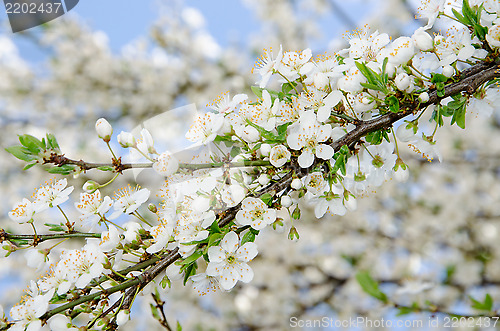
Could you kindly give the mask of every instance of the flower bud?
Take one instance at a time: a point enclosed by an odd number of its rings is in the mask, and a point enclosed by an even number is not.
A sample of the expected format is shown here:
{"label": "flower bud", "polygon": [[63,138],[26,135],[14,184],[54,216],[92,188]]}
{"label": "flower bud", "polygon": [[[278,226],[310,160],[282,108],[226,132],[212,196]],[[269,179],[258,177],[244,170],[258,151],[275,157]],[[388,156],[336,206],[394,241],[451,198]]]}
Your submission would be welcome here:
{"label": "flower bud", "polygon": [[430,97],[429,99],[429,94],[427,92],[423,92],[419,95],[418,99],[421,103],[425,103],[429,101]]}
{"label": "flower bud", "polygon": [[116,323],[120,326],[123,325],[129,321],[130,317],[130,311],[128,310],[120,310],[117,315],[116,319]]}
{"label": "flower bud", "polygon": [[264,186],[268,184],[269,184],[269,183],[271,179],[269,175],[267,174],[261,174],[258,179],[259,184],[263,185]]}
{"label": "flower bud", "polygon": [[92,180],[88,180],[83,186],[82,189],[87,193],[91,194],[95,192],[100,186],[100,184]]}
{"label": "flower bud", "polygon": [[155,154],[156,152],[155,148],[154,147],[154,142],[153,138],[151,134],[147,129],[143,128],[141,131],[141,137],[143,138],[143,142],[144,142],[147,148],[148,153]]}
{"label": "flower bud", "polygon": [[129,132],[121,131],[121,132],[117,137],[118,143],[124,148],[135,147],[136,145],[136,140],[134,136],[130,133]]}
{"label": "flower bud", "polygon": [[294,178],[296,179],[293,179],[291,183],[291,187],[296,190],[297,190],[301,189],[303,185],[302,186],[302,181],[298,178]]}
{"label": "flower bud", "polygon": [[105,141],[105,142],[109,142],[113,131],[112,127],[106,119],[102,118],[101,118],[97,120],[95,125],[95,129],[99,137]]}
{"label": "flower bud", "polygon": [[442,70],[442,74],[447,77],[452,77],[455,72],[455,70],[449,65],[445,65],[447,66],[444,66]]}
{"label": "flower bud", "polygon": [[397,88],[401,91],[403,91],[407,89],[410,85],[410,77],[405,73],[401,73],[397,75],[396,76],[394,80]]}
{"label": "flower bud", "polygon": [[157,213],[158,210],[157,209],[156,205],[155,205],[152,203],[151,202],[148,206],[148,209],[153,213]]}
{"label": "flower bud", "polygon": [[285,195],[281,197],[281,205],[286,208],[290,207],[292,204],[293,203],[291,198],[287,195]]}
{"label": "flower bud", "polygon": [[271,146],[269,144],[265,144],[265,143],[261,145],[260,150],[261,154],[264,156],[269,156],[270,150],[271,150]]}
{"label": "flower bud", "polygon": [[297,230],[293,225],[289,232],[288,237],[290,240],[299,239],[299,234]]}
{"label": "flower bud", "polygon": [[422,51],[426,51],[431,50],[434,46],[432,37],[422,28],[418,28],[413,35],[412,38],[416,47]]}

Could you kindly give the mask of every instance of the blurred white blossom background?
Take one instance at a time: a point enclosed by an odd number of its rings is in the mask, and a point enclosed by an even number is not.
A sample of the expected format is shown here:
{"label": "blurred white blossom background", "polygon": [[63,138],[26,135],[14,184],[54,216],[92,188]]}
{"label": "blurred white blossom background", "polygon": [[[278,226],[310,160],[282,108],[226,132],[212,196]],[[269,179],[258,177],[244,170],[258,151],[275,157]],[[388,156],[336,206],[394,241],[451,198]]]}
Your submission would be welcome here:
{"label": "blurred white blossom background", "polygon": [[[243,0],[236,5],[221,1],[168,1],[146,2],[157,15],[144,28],[144,34],[119,45],[112,40],[121,26],[113,26],[111,35],[92,26],[92,17],[81,16],[78,9],[44,27],[13,35],[4,20],[0,43],[0,154],[1,229],[14,229],[7,215],[14,203],[29,195],[47,179],[48,174],[38,167],[22,172],[23,164],[2,149],[16,143],[18,134],[27,133],[40,137],[47,132],[55,134],[68,157],[98,162],[108,157],[107,151],[95,136],[94,121],[103,116],[114,125],[115,131],[130,130],[166,113],[165,127],[154,128],[156,142],[171,150],[181,149],[187,144],[184,136],[194,116],[222,93],[248,93],[259,77],[250,71],[264,48],[300,50],[309,47],[317,54],[338,50],[347,44],[345,32],[364,25],[396,37],[412,31],[424,22],[415,21],[416,1],[392,0],[359,0],[347,2],[331,0]],[[368,269],[384,290],[405,304],[430,300],[445,311],[471,314],[469,295],[478,299],[489,293],[496,301],[500,301],[500,181],[499,108],[493,105],[491,118],[468,113],[466,131],[445,126],[438,134],[443,162],[429,162],[400,145],[400,152],[407,154],[411,171],[410,180],[404,184],[389,181],[359,201],[357,210],[342,217],[325,216],[316,221],[312,210],[295,223],[301,240],[289,241],[285,231],[274,231],[268,228],[258,237],[259,255],[250,263],[256,275],[250,284],[239,284],[232,292],[200,297],[179,279],[164,296],[167,318],[173,323],[178,320],[185,330],[287,330],[291,317],[317,319],[325,316],[340,319],[358,316],[395,319],[396,309],[382,306],[363,292],[354,277],[358,270]],[[12,306],[34,273],[43,274],[36,266],[26,267],[26,253],[16,252],[19,258],[2,258],[0,266],[0,301],[6,308]],[[153,330],[161,328],[149,313],[149,297],[145,297],[132,311],[133,321],[124,327],[133,330]],[[127,176],[128,183],[153,186],[152,178],[142,172],[138,177]],[[110,26],[125,7],[113,14],[113,4],[108,4],[107,18]],[[406,319],[427,319],[430,314],[421,313],[400,317]],[[80,186],[89,178],[83,174],[72,182]],[[98,11],[99,4],[85,4]]]}

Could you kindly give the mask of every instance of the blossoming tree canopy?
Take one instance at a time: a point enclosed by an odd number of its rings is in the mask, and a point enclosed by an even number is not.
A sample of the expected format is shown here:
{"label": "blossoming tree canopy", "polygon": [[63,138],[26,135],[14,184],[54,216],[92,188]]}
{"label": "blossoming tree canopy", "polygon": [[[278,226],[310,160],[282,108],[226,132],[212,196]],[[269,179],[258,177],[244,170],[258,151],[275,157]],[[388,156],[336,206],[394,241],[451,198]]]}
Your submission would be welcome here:
{"label": "blossoming tree canopy", "polygon": [[[2,231],[3,251],[12,257],[25,248],[33,252],[32,262],[42,268],[49,252],[61,242],[74,239],[83,244],[79,248],[63,250],[48,274],[31,283],[29,294],[10,312],[11,319],[3,318],[1,328],[38,330],[48,323],[55,330],[61,325],[77,329],[73,322],[84,320],[88,328],[108,329],[128,322],[131,307],[138,293],[164,291],[179,277],[201,295],[216,291],[233,289],[238,282],[249,283],[253,278],[252,261],[258,254],[257,237],[264,228],[287,229],[290,240],[300,238],[294,223],[300,222],[303,209],[312,206],[317,219],[329,214],[343,215],[356,208],[356,199],[369,193],[391,178],[401,181],[408,179],[409,170],[398,149],[404,143],[427,159],[442,159],[436,134],[442,126],[454,125],[466,129],[466,112],[485,112],[499,95],[500,4],[497,0],[452,2],[422,1],[419,14],[429,22],[409,37],[390,38],[387,34],[365,28],[354,31],[349,40],[349,47],[331,55],[314,57],[311,50],[266,52],[257,63],[258,82],[252,88],[255,96],[240,94],[223,96],[213,103],[211,111],[198,115],[185,137],[200,151],[194,155],[156,150],[154,138],[146,128],[137,135],[123,131],[115,137],[120,146],[145,159],[145,163],[124,163],[112,146],[113,128],[104,117],[96,120],[96,134],[109,148],[111,160],[95,163],[68,158],[72,151],[62,151],[54,135],[48,134],[42,139],[26,134],[19,136],[20,144],[6,150],[27,163],[25,169],[38,165],[61,177],[41,186],[30,199],[26,198],[14,205],[8,216],[16,224],[29,224],[33,233],[19,234]],[[133,168],[151,168],[164,183],[158,192],[137,186],[120,189],[113,199],[100,191]],[[75,188],[65,176],[97,171],[113,174],[108,182],[89,180],[81,189]],[[358,273],[357,280],[367,293],[386,304],[392,302],[367,273]],[[439,20],[456,22],[452,31],[432,36],[427,32]],[[59,220],[43,224],[43,213],[60,212]],[[423,114],[430,114],[431,132],[424,131]],[[64,211],[74,207],[80,216],[72,220]],[[54,242],[53,246],[43,250],[36,249],[41,242]],[[276,90],[267,87],[273,82],[281,86]],[[72,205],[65,203],[71,196],[76,202]]]}

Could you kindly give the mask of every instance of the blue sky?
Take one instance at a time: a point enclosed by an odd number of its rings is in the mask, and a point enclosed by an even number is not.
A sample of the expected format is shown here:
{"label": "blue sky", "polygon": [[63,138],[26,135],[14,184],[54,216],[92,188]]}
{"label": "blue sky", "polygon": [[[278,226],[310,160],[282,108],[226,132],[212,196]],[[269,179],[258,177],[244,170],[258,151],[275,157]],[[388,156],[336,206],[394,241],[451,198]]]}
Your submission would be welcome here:
{"label": "blue sky", "polygon": [[[119,52],[122,46],[139,37],[147,35],[149,27],[157,19],[160,0],[107,0],[103,1],[89,0],[83,0],[69,13],[78,16],[82,19],[94,30],[102,30],[108,35],[111,47],[114,52]],[[245,38],[250,31],[255,30],[258,23],[250,12],[238,1],[220,1],[193,0],[185,2],[185,5],[198,8],[206,18],[208,30],[215,36],[221,45],[227,45],[232,38]],[[14,34],[13,38],[20,48],[21,53],[30,60],[34,60],[40,55],[31,53],[33,49],[23,39],[20,35]],[[7,16],[4,10],[0,10],[0,19],[7,23]],[[6,34],[12,36],[12,32],[5,27]],[[35,32],[40,28],[32,28],[30,32]]]}
{"label": "blue sky", "polygon": [[[108,35],[111,48],[115,53],[119,52],[124,45],[137,38],[148,34],[148,30],[151,25],[158,17],[161,3],[176,3],[197,8],[204,14],[207,24],[207,28],[216,39],[218,43],[224,46],[235,40],[245,43],[250,32],[257,32],[259,23],[253,12],[244,6],[241,1],[231,0],[187,0],[183,1],[165,0],[81,0],[75,8],[71,11],[69,15],[77,15],[93,29],[103,31]],[[325,17],[318,18],[324,32],[324,36],[310,45],[313,50],[318,49],[322,51],[331,39],[339,36],[349,28],[333,15],[329,15]],[[348,2],[337,1],[337,6],[345,13],[359,22],[363,16],[371,14],[375,2],[371,1],[367,2],[354,1]],[[29,61],[35,62],[43,58],[43,54],[33,48],[32,43],[25,40],[18,34],[14,34],[13,39],[20,49],[22,56]],[[4,10],[0,10],[0,19],[7,23],[7,16]],[[6,23],[4,29],[7,35],[13,35]],[[28,31],[36,33],[39,28],[33,28]]]}

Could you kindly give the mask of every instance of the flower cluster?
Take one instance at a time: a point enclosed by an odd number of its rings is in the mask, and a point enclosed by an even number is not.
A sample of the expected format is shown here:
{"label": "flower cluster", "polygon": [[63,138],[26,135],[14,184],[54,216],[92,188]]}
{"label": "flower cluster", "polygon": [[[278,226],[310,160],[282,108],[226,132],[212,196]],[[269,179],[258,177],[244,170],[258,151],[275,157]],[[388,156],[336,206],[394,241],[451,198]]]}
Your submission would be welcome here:
{"label": "flower cluster", "polygon": [[[343,215],[356,208],[356,199],[369,193],[391,178],[403,181],[409,178],[408,167],[401,158],[398,144],[406,143],[428,160],[442,157],[436,146],[435,136],[445,117],[451,117],[451,123],[464,129],[466,114],[481,108],[481,103],[490,104],[492,87],[485,80],[474,94],[465,90],[449,93],[449,87],[465,68],[482,63],[490,66],[492,56],[498,56],[500,42],[498,1],[486,0],[461,8],[454,5],[452,13],[464,26],[454,28],[444,35],[431,36],[427,31],[452,6],[441,1],[424,1],[418,13],[429,21],[425,28],[418,29],[411,37],[400,37],[393,40],[386,34],[364,28],[349,35],[349,46],[331,56],[313,57],[311,50],[267,52],[257,64],[257,72],[261,76],[253,90],[256,100],[244,94],[222,96],[211,105],[212,110],[198,116],[186,135],[196,153],[157,152],[152,134],[143,128],[139,136],[123,131],[116,138],[120,146],[131,151],[133,160],[146,159],[147,163],[140,166],[150,168],[165,179],[158,194],[161,201],[152,201],[150,189],[129,186],[117,192],[114,199],[101,195],[101,189],[113,182],[125,168],[110,146],[113,128],[105,119],[99,119],[95,126],[97,134],[111,150],[112,162],[108,165],[84,163],[67,159],[55,150],[56,143],[20,138],[22,146],[10,151],[20,159],[55,164],[61,174],[78,173],[93,168],[117,173],[106,185],[88,181],[74,206],[79,215],[78,222],[72,222],[60,207],[73,191],[65,179],[43,186],[34,193],[33,201],[24,198],[8,215],[16,223],[31,223],[34,230],[33,246],[46,237],[37,233],[35,215],[53,207],[59,208],[66,221],[59,224],[44,224],[62,238],[80,235],[88,239],[83,249],[64,250],[47,276],[33,283],[30,295],[10,312],[15,321],[13,329],[39,329],[51,303],[70,303],[98,285],[104,294],[123,291],[124,311],[114,313],[118,325],[128,321],[126,285],[141,290],[159,274],[158,269],[164,258],[175,256],[179,262],[166,264],[163,279],[157,279],[158,288],[164,290],[180,276],[202,295],[219,289],[230,290],[240,281],[248,284],[255,274],[248,264],[259,254],[255,238],[266,228],[289,228],[289,239],[300,237],[294,223],[299,222],[305,205],[313,206],[315,217],[320,218],[326,214]],[[81,309],[97,321],[107,309],[114,309],[119,298],[110,298],[95,304],[90,298]],[[420,122],[423,112],[433,112],[431,118],[434,127],[430,133]],[[270,89],[274,77],[281,84],[278,90]],[[140,207],[150,200],[149,213],[145,214]],[[32,145],[44,146],[44,150],[32,149]],[[40,254],[46,257],[55,246]],[[77,232],[87,228],[97,233]],[[68,322],[54,318],[54,324]],[[127,214],[132,220],[123,225]],[[393,124],[406,116],[406,122]],[[114,213],[105,216],[113,206]]]}

